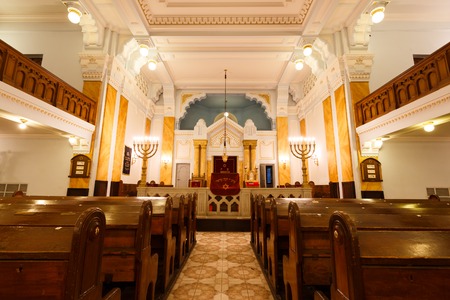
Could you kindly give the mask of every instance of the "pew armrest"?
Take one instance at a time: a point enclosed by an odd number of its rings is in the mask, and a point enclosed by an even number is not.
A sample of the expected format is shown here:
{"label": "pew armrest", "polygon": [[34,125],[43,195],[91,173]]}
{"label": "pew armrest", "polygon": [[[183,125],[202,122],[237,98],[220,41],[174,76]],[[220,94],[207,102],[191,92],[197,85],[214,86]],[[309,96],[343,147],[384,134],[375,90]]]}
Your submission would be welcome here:
{"label": "pew armrest", "polygon": [[103,300],[121,300],[121,292],[120,288],[114,288],[106,294],[103,298]]}

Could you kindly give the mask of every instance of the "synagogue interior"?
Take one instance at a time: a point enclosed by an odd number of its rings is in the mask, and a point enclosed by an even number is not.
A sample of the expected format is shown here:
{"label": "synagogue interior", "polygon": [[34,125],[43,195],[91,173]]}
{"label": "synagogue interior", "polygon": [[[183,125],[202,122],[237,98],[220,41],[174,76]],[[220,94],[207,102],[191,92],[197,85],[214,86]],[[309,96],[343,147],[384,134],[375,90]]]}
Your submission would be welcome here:
{"label": "synagogue interior", "polygon": [[[119,261],[100,259],[91,299],[393,299],[391,295],[403,289],[404,300],[445,295],[442,278],[450,278],[450,253],[444,253],[436,285],[424,292],[414,287],[396,287],[379,294],[366,287],[396,276],[382,272],[364,276],[346,270],[350,283],[335,278],[345,268],[337,240],[363,226],[368,233],[387,225],[398,236],[371,237],[365,245],[362,233],[358,251],[362,256],[371,239],[402,240],[414,232],[449,232],[448,208],[450,206],[450,2],[420,0],[0,0],[0,228],[2,237],[22,236],[8,226],[28,226],[25,215],[45,214],[44,221],[61,228],[81,225],[89,213],[97,221],[95,239],[102,245],[123,238],[109,236],[108,227],[142,220],[144,210],[156,220],[162,214],[163,242],[141,232],[157,229],[143,228],[134,233],[152,245],[165,245],[156,255],[135,260],[151,265],[153,259],[158,270],[118,272]],[[328,253],[326,266],[291,261],[295,242],[300,240],[302,224],[294,216],[322,217],[331,246],[310,255],[316,260]],[[0,283],[0,299],[33,297],[31,293],[18,296],[17,288],[4,291]],[[317,271],[313,277],[290,276],[298,272],[293,263]],[[0,245],[0,270],[3,261],[11,258],[7,239]],[[450,234],[425,239],[436,239],[434,245],[450,241]],[[359,219],[361,207],[378,219]],[[411,209],[425,224],[409,221]],[[49,216],[61,210],[67,219],[54,219]],[[74,206],[97,206],[97,210],[82,211]],[[133,282],[131,293],[127,284],[113,286],[116,281]],[[413,273],[426,285],[425,273]],[[68,287],[55,299],[67,299]],[[427,247],[415,246],[416,255]],[[401,223],[391,215],[402,215]]]}

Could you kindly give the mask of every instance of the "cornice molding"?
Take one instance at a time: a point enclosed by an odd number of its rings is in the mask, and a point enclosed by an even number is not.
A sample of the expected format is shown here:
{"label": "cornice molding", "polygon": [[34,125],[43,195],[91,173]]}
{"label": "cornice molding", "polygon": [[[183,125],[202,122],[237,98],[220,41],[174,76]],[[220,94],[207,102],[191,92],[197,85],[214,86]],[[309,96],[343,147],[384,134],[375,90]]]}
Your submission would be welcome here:
{"label": "cornice molding", "polygon": [[153,26],[165,25],[184,26],[220,25],[275,25],[279,26],[286,25],[300,25],[304,24],[307,14],[314,0],[308,0],[304,1],[303,6],[297,14],[290,16],[224,16],[156,16],[152,13],[149,1],[143,0],[138,0],[140,8],[147,21],[148,25]]}

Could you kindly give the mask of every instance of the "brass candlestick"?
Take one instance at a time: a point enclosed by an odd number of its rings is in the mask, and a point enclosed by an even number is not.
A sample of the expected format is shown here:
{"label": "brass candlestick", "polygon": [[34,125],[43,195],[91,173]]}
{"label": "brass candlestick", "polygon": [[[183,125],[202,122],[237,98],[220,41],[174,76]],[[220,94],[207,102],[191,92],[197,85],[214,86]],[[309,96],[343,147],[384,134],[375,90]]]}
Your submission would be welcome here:
{"label": "brass candlestick", "polygon": [[142,158],[142,166],[141,179],[139,187],[146,187],[147,171],[147,160],[156,154],[158,147],[158,141],[156,138],[146,137],[136,137],[133,142],[133,148],[135,153],[137,157]]}
{"label": "brass candlestick", "polygon": [[300,137],[302,138],[294,139],[290,140],[290,149],[292,154],[297,158],[301,159],[302,163],[302,169],[303,187],[307,186],[308,182],[308,177],[307,173],[306,160],[314,155],[315,149],[315,140],[312,138],[306,138]]}

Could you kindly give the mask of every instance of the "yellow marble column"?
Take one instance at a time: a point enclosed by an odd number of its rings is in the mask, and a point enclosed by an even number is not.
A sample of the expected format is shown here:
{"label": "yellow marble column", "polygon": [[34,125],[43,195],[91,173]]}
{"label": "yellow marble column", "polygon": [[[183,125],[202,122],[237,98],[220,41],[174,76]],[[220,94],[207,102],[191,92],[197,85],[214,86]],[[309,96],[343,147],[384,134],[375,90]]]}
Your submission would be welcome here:
{"label": "yellow marble column", "polygon": [[200,177],[206,174],[207,165],[207,161],[206,154],[208,140],[194,140],[194,165],[193,176],[196,177]]}
{"label": "yellow marble column", "polygon": [[322,102],[323,109],[323,113],[325,129],[326,147],[328,162],[328,166],[329,180],[332,182],[338,182],[338,172],[336,154],[336,148],[334,136],[334,128],[332,116],[332,111],[331,98],[329,97]]}
{"label": "yellow marble column", "polygon": [[352,165],[351,154],[351,149],[349,133],[349,129],[347,115],[347,109],[345,91],[343,84],[335,92],[336,114],[337,118],[338,130],[339,141],[340,155],[342,175],[342,182],[349,182],[354,181],[353,169]]}
{"label": "yellow marble column", "polygon": [[[92,99],[97,101],[96,113],[98,114],[100,110],[98,106],[98,101],[100,98],[102,85],[102,81],[84,81],[83,86],[83,93]],[[89,183],[91,178],[70,178],[69,183],[69,188],[78,188],[89,189]],[[98,134],[95,130],[91,138],[90,151],[87,155],[92,161],[93,153],[95,137]]]}
{"label": "yellow marble column", "polygon": [[[350,82],[350,92],[352,99],[352,103],[353,105],[365,97],[370,94],[369,86],[369,82]],[[383,191],[382,182],[361,182],[361,191]],[[358,135],[356,135],[357,142],[358,162],[359,164],[368,157],[361,157],[361,150],[360,143]],[[378,156],[374,156],[373,158],[378,159]]]}
{"label": "yellow marble column", "polygon": [[151,120],[147,118],[145,120],[145,129],[144,131],[146,136],[149,136],[150,135],[151,125]]}
{"label": "yellow marble column", "polygon": [[109,162],[111,153],[110,154],[112,139],[112,134],[113,130],[116,99],[117,92],[115,88],[108,84],[106,93],[104,114],[103,117],[103,123],[102,130],[100,134],[101,138],[100,140],[99,155],[97,168],[97,172],[96,181],[107,181],[108,179]]}
{"label": "yellow marble column", "polygon": [[[243,162],[244,174],[245,172],[243,181],[248,180],[253,180],[258,181],[257,173],[255,169],[256,157],[256,152],[257,140],[245,140],[243,141],[244,153],[244,160]],[[253,174],[251,175],[253,179],[249,178],[250,174]]]}
{"label": "yellow marble column", "polygon": [[124,149],[126,125],[128,106],[128,100],[121,96],[120,99],[120,103],[119,114],[117,123],[116,138],[115,143],[114,158],[112,176],[111,181],[116,182],[120,182],[123,168]]}
{"label": "yellow marble column", "polygon": [[289,157],[290,152],[288,140],[288,117],[277,117],[277,138],[278,160],[278,180],[279,184],[291,183],[290,170],[290,165],[287,163],[285,168],[282,160],[287,157]]}
{"label": "yellow marble column", "polygon": [[164,184],[172,184],[172,162],[174,146],[174,139],[175,121],[175,117],[164,117],[163,134],[162,133],[163,139],[161,142],[161,159],[170,158],[167,164],[161,162],[160,171],[160,180],[164,182]]}

